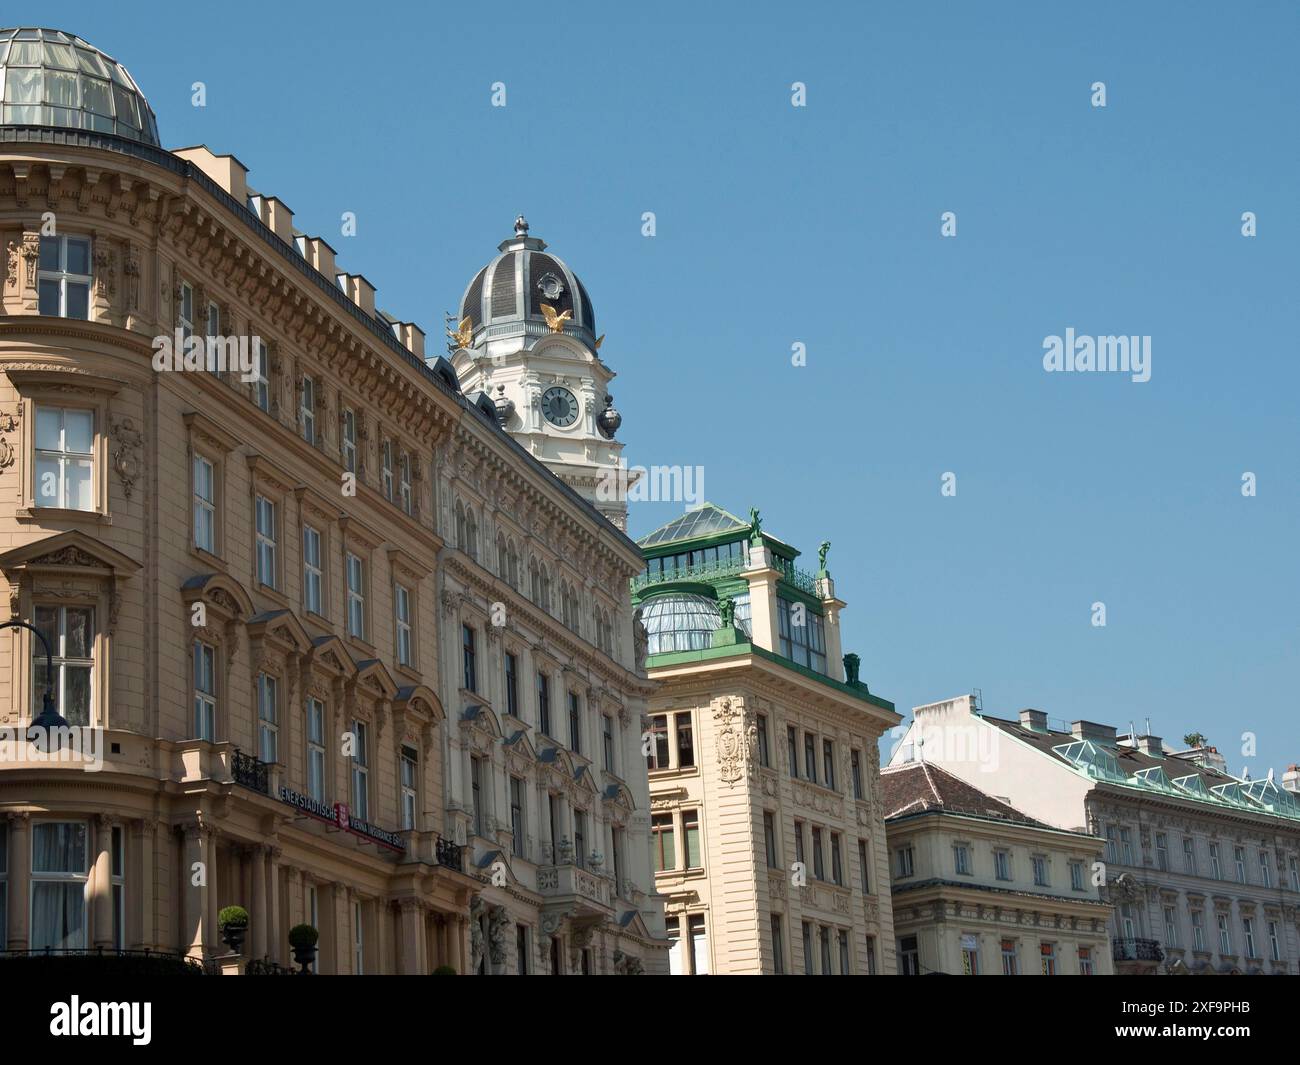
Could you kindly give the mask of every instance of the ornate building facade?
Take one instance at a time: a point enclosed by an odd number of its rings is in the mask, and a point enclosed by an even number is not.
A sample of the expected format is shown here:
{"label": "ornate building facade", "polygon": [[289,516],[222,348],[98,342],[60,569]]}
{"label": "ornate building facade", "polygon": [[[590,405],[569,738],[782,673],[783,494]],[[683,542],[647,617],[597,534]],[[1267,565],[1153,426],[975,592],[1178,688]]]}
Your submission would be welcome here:
{"label": "ornate building facade", "polygon": [[747,522],[708,503],[640,539],[647,566],[634,583],[634,602],[644,632],[647,672],[660,686],[650,698],[650,733],[646,749],[650,780],[652,855],[658,889],[665,897],[673,974],[866,974],[894,972],[893,932],[878,755],[880,735],[899,721],[891,703],[870,693],[858,677],[858,656],[841,654],[839,601],[822,552],[815,576],[795,567],[798,551],[762,530],[757,512]]}
{"label": "ornate building facade", "polygon": [[1114,966],[1117,973],[1295,973],[1300,970],[1300,798],[1272,779],[1250,780],[1233,777],[1213,748],[1173,750],[1153,735],[1119,735],[1114,727],[1087,721],[1056,725],[1041,710],[1025,709],[1013,720],[978,711],[972,695],[915,708],[913,721],[890,761],[891,766],[923,760],[1008,803],[1040,822],[1103,839],[1104,898],[1114,906],[1110,926]]}
{"label": "ornate building facade", "polygon": [[[559,714],[565,676],[581,673],[585,711],[620,719],[620,743],[632,744],[647,684],[632,670],[626,579],[640,566],[637,550],[463,394],[449,360],[426,357],[421,329],[378,310],[370,282],[339,270],[329,243],[299,231],[282,199],[252,189],[242,163],[202,147],[164,151],[147,100],[122,66],[83,40],[54,30],[0,30],[0,66],[7,68],[0,128],[0,237],[7,263],[0,303],[0,566],[14,622],[0,673],[0,945],[12,950],[112,948],[223,954],[216,915],[233,903],[251,912],[246,954],[285,963],[289,927],[308,922],[319,928],[322,973],[474,971],[484,937],[512,942],[492,895],[526,896],[538,951],[552,952],[542,927],[543,899],[564,971],[655,971],[654,894],[647,874],[645,777],[617,785],[613,770],[509,731],[491,757],[530,759],[538,792],[557,796],[557,840],[574,840],[578,809],[591,816],[583,848],[599,852],[599,922],[587,910],[592,862],[567,864],[542,851],[541,811],[530,805],[532,873],[511,866],[500,890],[469,823],[508,824],[508,789],[498,805],[472,770],[495,709],[460,697],[464,624],[492,574],[478,566],[457,523],[511,543],[522,574],[543,565],[549,591],[587,597],[582,640],[535,603],[493,584],[491,602],[508,602],[498,641],[481,625],[484,678],[494,648],[528,641],[534,670],[553,669]],[[52,761],[21,740],[48,690],[78,741]],[[605,871],[613,858],[601,833],[619,833],[621,883]]]}

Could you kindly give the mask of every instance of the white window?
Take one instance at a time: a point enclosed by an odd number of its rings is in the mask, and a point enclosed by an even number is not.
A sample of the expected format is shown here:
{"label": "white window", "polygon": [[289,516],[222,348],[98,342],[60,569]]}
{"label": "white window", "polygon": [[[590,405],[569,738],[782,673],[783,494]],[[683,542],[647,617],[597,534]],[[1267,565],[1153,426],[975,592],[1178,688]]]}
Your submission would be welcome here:
{"label": "white window", "polygon": [[1155,839],[1157,866],[1161,871],[1168,871],[1169,867],[1168,858],[1168,852],[1167,835],[1164,833],[1156,833]]}
{"label": "white window", "polygon": [[410,597],[408,589],[401,585],[395,585],[395,600],[397,660],[400,665],[407,666],[412,665],[412,639]]}
{"label": "white window", "polygon": [[353,908],[354,940],[354,974],[364,974],[364,939],[363,908],[361,902],[355,902]]}
{"label": "white window", "polygon": [[1218,844],[1213,842],[1209,844],[1209,852],[1211,864],[1212,875],[1214,879],[1219,880],[1223,879]]}
{"label": "white window", "polygon": [[259,759],[269,764],[278,762],[278,682],[276,678],[264,673],[258,673],[258,708]]}
{"label": "white window", "polygon": [[253,342],[253,366],[252,395],[255,403],[261,410],[269,412],[270,404],[269,363],[268,353],[265,343],[259,338],[254,337]]}
{"label": "white window", "polygon": [[969,847],[964,844],[954,844],[953,847],[955,872],[959,875],[970,875],[971,872],[969,854]]}
{"label": "white window", "polygon": [[1184,864],[1184,872],[1195,875],[1196,871],[1196,863],[1194,841],[1191,837],[1183,837]]}
{"label": "white window", "polygon": [[402,510],[409,515],[413,513],[413,497],[411,475],[411,463],[409,454],[404,453],[400,456],[399,465],[399,497]]}
{"label": "white window", "polygon": [[342,417],[342,451],[343,463],[347,471],[355,473],[357,466],[357,446],[356,442],[357,432],[356,415],[354,410],[350,408],[345,408]]}
{"label": "white window", "polygon": [[321,699],[309,696],[306,703],[307,731],[307,783],[309,796],[319,802],[325,802],[326,757],[325,744],[325,709]]}
{"label": "white window", "polygon": [[[1270,944],[1270,952],[1272,960],[1276,962],[1281,960],[1281,952],[1278,931],[1278,926],[1276,921],[1268,921],[1268,933]],[[3,913],[3,905],[0,901],[0,913]]]}
{"label": "white window", "polygon": [[897,876],[901,878],[913,875],[913,851],[911,847],[904,847],[896,849],[897,867]]}
{"label": "white window", "polygon": [[194,542],[196,547],[211,554],[216,554],[216,482],[214,465],[208,458],[196,453],[193,460],[193,502]]}
{"label": "white window", "polygon": [[1254,919],[1246,916],[1242,921],[1246,952],[1246,956],[1253,959],[1257,957],[1254,927]]}
{"label": "white window", "polygon": [[1219,934],[1220,953],[1225,955],[1232,954],[1232,949],[1231,936],[1228,916],[1225,914],[1217,914],[1217,923]]}
{"label": "white window", "polygon": [[1271,868],[1267,851],[1259,851],[1259,860],[1261,875],[1261,883],[1266,888],[1271,888]]}
{"label": "white window", "polygon": [[1132,939],[1136,937],[1137,931],[1137,926],[1132,906],[1128,904],[1122,904],[1120,912],[1120,921],[1125,939]]}
{"label": "white window", "polygon": [[1008,881],[1012,879],[1010,869],[1010,856],[1008,852],[1003,850],[998,850],[994,852],[995,867],[995,873],[998,880]]}
{"label": "white window", "polygon": [[392,440],[385,439],[381,446],[381,464],[382,488],[384,497],[391,502],[394,498],[393,461]]}
{"label": "white window", "polygon": [[1031,860],[1035,886],[1049,886],[1048,871],[1048,867],[1046,858],[1042,856],[1033,856]]}
{"label": "white window", "polygon": [[88,320],[92,265],[90,239],[70,236],[42,236],[40,240],[38,281],[39,311],[41,315]]}
{"label": "white window", "polygon": [[31,858],[30,945],[32,950],[77,950],[86,948],[86,892],[88,875],[89,843],[86,822],[35,822],[32,827]]}
{"label": "white window", "polygon": [[187,282],[183,282],[181,286],[181,293],[178,317],[183,339],[188,340],[193,336],[194,295],[192,286]]}
{"label": "white window", "polygon": [[194,737],[211,742],[215,741],[216,692],[215,648],[199,639],[194,642],[193,666],[194,672]]}
{"label": "white window", "polygon": [[1083,891],[1085,888],[1084,875],[1084,866],[1082,862],[1077,861],[1073,861],[1069,863],[1072,890],[1077,891]]}
{"label": "white window", "polygon": [[89,726],[94,714],[93,682],[94,630],[94,613],[91,607],[37,605],[35,609],[37,628],[48,642],[52,653],[53,678],[47,676],[44,648],[39,640],[32,639],[33,659],[32,711],[34,716],[41,712],[47,684],[53,682],[56,709],[72,726]]}
{"label": "white window", "polygon": [[358,556],[349,552],[346,557],[348,634],[359,639],[364,639],[366,634],[365,621],[365,582],[364,561]]}
{"label": "white window", "polygon": [[1176,909],[1172,906],[1164,906],[1163,911],[1164,917],[1166,946],[1175,947],[1180,946],[1179,937],[1177,915]]}
{"label": "white window", "polygon": [[415,829],[418,806],[418,754],[413,748],[403,745],[401,749],[400,770],[402,828],[406,830]]}
{"label": "white window", "polygon": [[1120,833],[1123,863],[1130,866],[1135,864],[1134,853],[1132,842],[1131,830],[1127,828],[1121,828]]}
{"label": "white window", "polygon": [[312,526],[304,526],[303,531],[304,607],[310,613],[323,617],[323,578],[321,533]]}
{"label": "white window", "polygon": [[276,505],[272,500],[257,494],[255,503],[256,517],[256,558],[257,578],[260,584],[273,588],[277,588],[277,524]]}
{"label": "white window", "polygon": [[1293,856],[1288,861],[1291,889],[1300,893],[1300,860]]}
{"label": "white window", "polygon": [[314,379],[310,376],[304,376],[302,380],[300,407],[301,428],[303,439],[313,445],[317,442],[316,431],[316,385]]}
{"label": "white window", "polygon": [[1234,848],[1235,869],[1237,881],[1241,883],[1247,883],[1246,869],[1245,850],[1241,845]]}
{"label": "white window", "polygon": [[368,820],[368,724],[357,719],[354,723],[351,786],[351,801],[352,811],[362,820]]}
{"label": "white window", "polygon": [[1191,919],[1193,934],[1193,949],[1196,951],[1205,951],[1204,918],[1203,912],[1198,910],[1191,911]]}
{"label": "white window", "polygon": [[38,405],[36,411],[34,491],[36,506],[85,511],[94,511],[95,501],[93,444],[94,440],[94,414],[87,410]]}

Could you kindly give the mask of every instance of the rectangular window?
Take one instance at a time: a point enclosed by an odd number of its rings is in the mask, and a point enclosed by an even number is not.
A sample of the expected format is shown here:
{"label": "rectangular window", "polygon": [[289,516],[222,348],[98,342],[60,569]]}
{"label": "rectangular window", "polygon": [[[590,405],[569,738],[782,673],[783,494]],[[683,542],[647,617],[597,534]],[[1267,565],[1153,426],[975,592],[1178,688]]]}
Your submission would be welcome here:
{"label": "rectangular window", "polygon": [[92,512],[95,508],[94,463],[94,415],[92,411],[43,405],[36,405],[34,490],[35,506]]}
{"label": "rectangular window", "polygon": [[787,752],[789,769],[789,773],[792,778],[798,778],[798,754],[796,730],[792,725],[787,728]]}
{"label": "rectangular window", "polygon": [[821,926],[819,930],[819,939],[821,951],[821,973],[824,975],[831,975],[831,944],[830,929],[825,926]]}
{"label": "rectangular window", "polygon": [[1217,880],[1223,879],[1219,853],[1219,848],[1217,843],[1211,842],[1209,845],[1209,852],[1211,867],[1212,877]]}
{"label": "rectangular window", "polygon": [[580,696],[571,690],[568,694],[569,742],[571,750],[577,753],[581,753],[582,747],[581,711]]}
{"label": "rectangular window", "polygon": [[625,894],[627,886],[624,876],[623,856],[624,852],[624,830],[616,827],[611,827],[610,835],[614,877],[614,883],[612,887],[616,895],[621,897]]}
{"label": "rectangular window", "polygon": [[587,853],[586,842],[586,814],[579,810],[573,810],[574,853],[575,861],[579,868],[586,868],[586,857]]}
{"label": "rectangular window", "polygon": [[257,682],[259,757],[265,763],[272,764],[278,762],[278,678],[259,672]]}
{"label": "rectangular window", "polygon": [[1182,842],[1184,857],[1184,871],[1189,874],[1196,875],[1196,865],[1194,845],[1194,840],[1190,837],[1184,837]]}
{"label": "rectangular window", "polygon": [[192,286],[187,282],[181,282],[181,296],[179,301],[178,318],[183,340],[189,340],[193,334],[194,302],[194,294]]}
{"label": "rectangular window", "polygon": [[362,721],[354,720],[351,783],[351,811],[362,820],[369,820],[368,755],[368,724]]}
{"label": "rectangular window", "polygon": [[770,758],[767,719],[765,714],[757,714],[757,742],[759,761],[759,765],[765,768],[770,767]]}
{"label": "rectangular window", "polygon": [[320,531],[310,526],[303,526],[303,562],[304,606],[307,612],[323,617],[323,588],[322,543]]}
{"label": "rectangular window", "polygon": [[478,757],[471,757],[470,761],[472,801],[475,834],[481,837],[486,837],[486,795],[483,779],[483,759]]}
{"label": "rectangular window", "polygon": [[196,453],[193,458],[193,509],[194,543],[197,548],[212,554],[216,554],[216,486],[215,469],[213,463],[205,457]]}
{"label": "rectangular window", "polygon": [[851,965],[848,932],[845,930],[838,930],[838,939],[840,970],[840,975],[851,975]]}
{"label": "rectangular window", "polygon": [[517,975],[529,975],[529,950],[528,927],[523,924],[516,924],[516,937]]}
{"label": "rectangular window", "polygon": [[1271,888],[1271,867],[1269,861],[1268,852],[1260,850],[1259,857],[1261,884],[1266,888]]}
{"label": "rectangular window", "polygon": [[549,698],[549,677],[544,673],[538,671],[537,678],[538,725],[541,734],[551,737],[550,705]]}
{"label": "rectangular window", "polygon": [[252,397],[256,406],[263,411],[269,413],[270,405],[269,359],[266,344],[259,338],[253,338]]}
{"label": "rectangular window", "polygon": [[708,975],[710,970],[710,961],[706,928],[706,919],[704,915],[691,915],[688,919],[688,930],[691,955],[691,971],[696,975]]}
{"label": "rectangular window", "polygon": [[91,243],[87,238],[67,236],[42,236],[40,240],[38,266],[38,313],[42,315],[88,320],[92,271]]}
{"label": "rectangular window", "polygon": [[682,814],[682,823],[685,851],[686,869],[702,869],[703,865],[698,810],[684,810]]}
{"label": "rectangular window", "polygon": [[654,814],[652,818],[651,833],[656,872],[675,870],[675,832],[672,814]]}
{"label": "rectangular window", "polygon": [[1010,857],[1009,852],[1002,850],[996,850],[994,854],[995,874],[997,879],[1003,881],[1010,881],[1012,878],[1010,870]]}
{"label": "rectangular window", "polygon": [[648,769],[654,770],[670,768],[669,740],[667,715],[651,715],[650,722],[650,752],[647,758]]}
{"label": "rectangular window", "polygon": [[614,753],[613,718],[609,715],[601,715],[602,729],[602,744],[603,766],[606,771],[615,772]]}
{"label": "rectangular window", "polygon": [[1018,975],[1019,968],[1018,963],[1017,942],[1013,939],[1002,939],[1001,944],[1002,971],[1004,975]]}
{"label": "rectangular window", "polygon": [[1220,954],[1228,955],[1232,953],[1231,935],[1228,915],[1224,914],[1218,914],[1216,919],[1219,935]]}
{"label": "rectangular window", "polygon": [[419,769],[418,752],[410,746],[402,745],[400,755],[400,777],[402,830],[414,830],[417,826]]}
{"label": "rectangular window", "polygon": [[795,850],[795,860],[801,864],[805,864],[804,835],[804,826],[803,822],[796,820],[794,824]]}
{"label": "rectangular window", "polygon": [[1121,828],[1120,833],[1122,856],[1123,863],[1131,866],[1136,864],[1132,844],[1131,830],[1127,828]]}
{"label": "rectangular window", "polygon": [[300,397],[300,417],[302,437],[305,441],[314,446],[317,442],[316,411],[316,384],[312,376],[303,376]]}
{"label": "rectangular window", "polygon": [[364,922],[363,908],[361,902],[355,902],[353,906],[354,950],[354,974],[364,974]]}
{"label": "rectangular window", "polygon": [[346,471],[356,474],[357,470],[357,422],[355,410],[346,407],[342,414],[342,438],[341,447],[343,464]]}
{"label": "rectangular window", "polygon": [[80,950],[86,948],[86,894],[89,865],[89,840],[86,822],[32,822],[31,857],[30,946],[32,950]]}
{"label": "rectangular window", "polygon": [[[1270,951],[1271,959],[1275,962],[1281,961],[1281,952],[1278,925],[1276,921],[1269,921],[1267,927],[1270,944]],[[0,913],[3,912],[2,900],[0,900]],[[4,889],[0,886],[0,892]],[[0,850],[2,850],[2,845],[0,845]]]}
{"label": "rectangular window", "polygon": [[1085,891],[1085,875],[1083,862],[1077,861],[1071,861],[1069,864],[1071,883],[1071,889],[1074,891]]}
{"label": "rectangular window", "polygon": [[325,802],[326,759],[325,740],[325,711],[323,701],[314,697],[308,697],[306,703],[307,765],[307,786],[309,796],[317,802]]}
{"label": "rectangular window", "polygon": [[206,323],[206,336],[210,341],[214,340],[221,335],[220,322],[220,311],[218,305],[214,302],[210,301],[207,308]]}
{"label": "rectangular window", "polygon": [[1177,913],[1174,906],[1164,906],[1163,911],[1165,930],[1165,942],[1168,947],[1179,947],[1179,939]]}
{"label": "rectangular window", "polygon": [[774,869],[779,867],[779,863],[776,842],[774,815],[769,811],[764,811],[763,816],[765,849],[767,866]]}
{"label": "rectangular window", "polygon": [[675,714],[675,721],[677,736],[678,767],[694,767],[693,735],[691,714],[688,710]]}
{"label": "rectangular window", "polygon": [[111,896],[113,927],[113,944],[115,950],[122,950],[124,946],[125,930],[125,871],[124,834],[121,826],[111,826],[110,841],[110,864]]}
{"label": "rectangular window", "polygon": [[823,738],[823,782],[826,787],[834,790],[836,786],[835,777],[834,745],[832,740]]}
{"label": "rectangular window", "polygon": [[398,465],[399,475],[399,501],[402,510],[408,515],[413,514],[413,496],[411,472],[411,461],[408,454],[404,453],[400,457]]}
{"label": "rectangular window", "polygon": [[518,691],[518,668],[517,657],[512,653],[506,652],[504,656],[506,711],[510,716],[519,718]]}
{"label": "rectangular window", "polygon": [[1155,833],[1155,840],[1157,867],[1162,871],[1169,871],[1168,852],[1168,846],[1167,835],[1164,833]]}
{"label": "rectangular window", "polygon": [[462,685],[465,690],[471,692],[477,692],[476,667],[476,633],[473,626],[462,624],[462,660],[463,664],[462,679]]}
{"label": "rectangular window", "polygon": [[525,785],[523,780],[516,776],[510,776],[510,811],[512,835],[512,853],[518,857],[524,857],[526,844],[524,818],[524,795]]}
{"label": "rectangular window", "polygon": [[1105,846],[1106,861],[1110,864],[1118,864],[1119,859],[1118,852],[1118,834],[1115,826],[1107,826],[1105,830],[1106,841]]}
{"label": "rectangular window", "polygon": [[778,914],[771,914],[770,919],[770,930],[773,955],[774,973],[778,975],[785,975],[785,967],[784,948],[782,932],[782,917]]}
{"label": "rectangular window", "polygon": [[365,611],[365,563],[357,554],[347,553],[346,558],[348,634],[358,639],[366,639]]}
{"label": "rectangular window", "polygon": [[381,474],[383,495],[390,503],[394,498],[393,453],[392,441],[386,438],[381,445]]}
{"label": "rectangular window", "polygon": [[1255,937],[1254,918],[1244,917],[1242,920],[1244,938],[1246,953],[1246,957],[1253,959],[1257,957]]}
{"label": "rectangular window", "polygon": [[805,971],[805,975],[815,975],[814,963],[812,929],[811,924],[807,921],[802,921],[802,937]]}
{"label": "rectangular window", "polygon": [[1241,883],[1247,883],[1246,866],[1245,849],[1240,846],[1234,847],[1235,872],[1237,881]]}
{"label": "rectangular window", "polygon": [[1288,861],[1289,876],[1292,890],[1300,893],[1300,860],[1293,856]]}
{"label": "rectangular window", "polygon": [[866,954],[867,974],[872,976],[877,975],[876,948],[875,936],[866,936]]}
{"label": "rectangular window", "polygon": [[841,838],[839,834],[832,832],[830,836],[832,882],[840,886],[844,885],[842,856],[841,849]]}
{"label": "rectangular window", "polygon": [[814,734],[805,731],[804,738],[804,767],[806,779],[812,782],[817,782],[816,748]]}
{"label": "rectangular window", "polygon": [[277,543],[278,539],[276,504],[271,500],[259,494],[255,498],[256,521],[256,562],[257,578],[260,584],[273,588],[278,587]]}
{"label": "rectangular window", "polygon": [[1203,912],[1194,909],[1191,913],[1191,920],[1193,935],[1193,950],[1203,952],[1205,949],[1204,924]]}
{"label": "rectangular window", "polygon": [[411,616],[410,591],[400,584],[395,586],[394,592],[397,660],[399,665],[410,667],[413,663],[412,650],[413,652]]}
{"label": "rectangular window", "polygon": [[1041,970],[1042,975],[1057,975],[1055,943],[1041,943],[1040,948]]}
{"label": "rectangular window", "polygon": [[216,688],[215,649],[203,641],[195,640],[193,650],[194,694],[194,737],[211,742],[215,742]]}
{"label": "rectangular window", "polygon": [[954,864],[954,870],[957,875],[970,875],[971,871],[969,853],[969,847],[964,844],[953,844]]}
{"label": "rectangular window", "polygon": [[851,768],[853,792],[855,800],[862,800],[864,797],[860,752],[854,748],[851,752]]}
{"label": "rectangular window", "polygon": [[[964,975],[980,975],[978,951],[978,946],[964,943],[962,949],[962,969]],[[963,936],[963,941],[968,937]]]}
{"label": "rectangular window", "polygon": [[1033,856],[1031,859],[1032,870],[1035,886],[1045,887],[1049,886],[1047,862],[1046,858],[1042,856]]}
{"label": "rectangular window", "polygon": [[93,609],[89,607],[39,605],[35,607],[36,627],[48,642],[52,653],[53,677],[48,677],[45,653],[39,640],[32,639],[33,661],[32,709],[33,718],[42,711],[46,686],[52,686],[57,710],[72,726],[90,726],[94,714],[93,683],[95,635]]}
{"label": "rectangular window", "polygon": [[825,874],[821,828],[814,826],[811,830],[811,842],[813,862],[813,876],[819,880],[825,880]]}
{"label": "rectangular window", "polygon": [[1091,952],[1091,948],[1081,946],[1077,948],[1079,971],[1079,975],[1093,975],[1094,970]]}
{"label": "rectangular window", "polygon": [[871,895],[870,876],[870,868],[868,858],[868,845],[866,840],[858,840],[858,852],[863,895]]}
{"label": "rectangular window", "polygon": [[911,846],[896,848],[896,874],[898,878],[904,878],[912,876],[914,867],[913,860],[913,850]]}

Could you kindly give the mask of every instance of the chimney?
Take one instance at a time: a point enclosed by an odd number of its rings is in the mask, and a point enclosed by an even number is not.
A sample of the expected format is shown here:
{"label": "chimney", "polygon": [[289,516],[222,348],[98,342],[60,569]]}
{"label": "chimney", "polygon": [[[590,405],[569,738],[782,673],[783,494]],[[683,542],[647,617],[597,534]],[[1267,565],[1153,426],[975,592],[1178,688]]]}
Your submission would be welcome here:
{"label": "chimney", "polygon": [[195,165],[207,176],[233,197],[240,205],[245,205],[248,197],[247,180],[247,169],[232,155],[216,155],[203,145],[175,150],[173,154]]}
{"label": "chimney", "polygon": [[317,237],[304,237],[304,257],[315,269],[329,279],[334,280],[337,275],[337,269],[335,263],[335,251],[324,239]]}
{"label": "chimney", "polygon": [[1021,710],[1019,714],[1019,720],[1022,727],[1026,730],[1041,733],[1046,733],[1048,729],[1046,712],[1034,709],[1027,708]]}
{"label": "chimney", "polygon": [[1300,793],[1300,766],[1293,764],[1288,767],[1282,778],[1282,787],[1286,790],[1293,793]]}
{"label": "chimney", "polygon": [[395,326],[399,340],[414,355],[420,358],[424,358],[425,348],[425,332],[413,323],[399,322]]}
{"label": "chimney", "polygon": [[1117,746],[1116,728],[1084,720],[1078,720],[1071,723],[1071,735],[1077,740],[1085,740],[1111,747]]}
{"label": "chimney", "polygon": [[338,275],[340,287],[344,292],[363,312],[372,317],[375,315],[375,287],[361,275],[351,275],[342,273]]}
{"label": "chimney", "polygon": [[1164,758],[1164,752],[1161,738],[1157,736],[1148,734],[1137,737],[1136,746],[1141,752],[1156,758]]}
{"label": "chimney", "polygon": [[264,218],[267,225],[283,240],[287,243],[293,240],[293,213],[282,201],[275,197],[265,197],[264,202],[265,209]]}

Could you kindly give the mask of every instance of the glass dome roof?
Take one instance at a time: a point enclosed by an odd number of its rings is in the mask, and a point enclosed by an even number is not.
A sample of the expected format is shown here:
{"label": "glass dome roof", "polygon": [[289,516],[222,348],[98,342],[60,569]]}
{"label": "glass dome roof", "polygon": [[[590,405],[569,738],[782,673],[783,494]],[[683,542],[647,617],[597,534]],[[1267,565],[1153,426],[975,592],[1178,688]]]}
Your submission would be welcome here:
{"label": "glass dome roof", "polygon": [[640,609],[640,617],[648,638],[648,654],[655,654],[706,649],[711,646],[713,634],[721,624],[721,616],[716,602],[698,594],[679,593],[651,597],[644,602]]}
{"label": "glass dome roof", "polygon": [[141,91],[123,66],[81,38],[57,30],[33,28],[0,29],[0,124],[58,126],[113,134],[160,147],[155,116]]}

